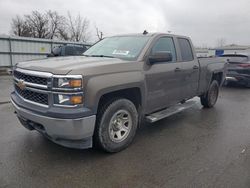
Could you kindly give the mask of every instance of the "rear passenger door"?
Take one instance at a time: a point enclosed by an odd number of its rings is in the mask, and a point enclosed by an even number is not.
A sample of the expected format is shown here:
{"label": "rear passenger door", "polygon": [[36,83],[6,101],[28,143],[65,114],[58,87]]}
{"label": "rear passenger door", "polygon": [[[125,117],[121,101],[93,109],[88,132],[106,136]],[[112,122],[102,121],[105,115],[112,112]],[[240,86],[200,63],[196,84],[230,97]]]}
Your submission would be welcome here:
{"label": "rear passenger door", "polygon": [[181,89],[182,87],[181,95],[182,99],[188,99],[193,97],[197,95],[199,79],[199,64],[196,57],[194,57],[194,55],[190,41],[186,38],[177,38],[177,41],[180,53],[181,72]]}

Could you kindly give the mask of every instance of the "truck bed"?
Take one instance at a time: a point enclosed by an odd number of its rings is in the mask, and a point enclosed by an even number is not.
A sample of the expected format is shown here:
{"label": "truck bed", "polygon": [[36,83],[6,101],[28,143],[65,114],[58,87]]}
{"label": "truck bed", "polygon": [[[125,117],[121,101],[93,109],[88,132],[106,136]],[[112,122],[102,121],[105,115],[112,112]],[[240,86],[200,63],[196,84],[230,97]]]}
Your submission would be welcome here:
{"label": "truck bed", "polygon": [[[213,73],[220,72],[223,70],[225,74],[226,68],[226,62],[227,62],[226,58],[220,57],[210,57],[208,58],[198,58],[198,61],[200,65],[200,76],[199,89],[199,93],[203,94],[205,90],[206,91],[209,85],[211,79],[213,75]],[[223,81],[222,80],[220,84],[222,84]],[[222,78],[223,80],[225,79],[223,78]],[[223,75],[225,75],[224,73]]]}

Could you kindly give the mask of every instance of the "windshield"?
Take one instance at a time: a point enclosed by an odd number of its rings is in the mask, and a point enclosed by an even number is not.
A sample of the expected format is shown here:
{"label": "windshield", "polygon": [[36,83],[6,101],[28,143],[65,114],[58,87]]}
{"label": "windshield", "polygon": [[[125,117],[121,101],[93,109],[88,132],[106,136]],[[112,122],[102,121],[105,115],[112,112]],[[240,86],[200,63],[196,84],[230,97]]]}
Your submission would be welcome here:
{"label": "windshield", "polygon": [[112,37],[106,38],[96,44],[87,50],[83,55],[92,56],[108,57],[112,57],[124,59],[129,60],[136,60],[142,50],[146,44],[149,38],[148,36],[118,36],[116,37]]}

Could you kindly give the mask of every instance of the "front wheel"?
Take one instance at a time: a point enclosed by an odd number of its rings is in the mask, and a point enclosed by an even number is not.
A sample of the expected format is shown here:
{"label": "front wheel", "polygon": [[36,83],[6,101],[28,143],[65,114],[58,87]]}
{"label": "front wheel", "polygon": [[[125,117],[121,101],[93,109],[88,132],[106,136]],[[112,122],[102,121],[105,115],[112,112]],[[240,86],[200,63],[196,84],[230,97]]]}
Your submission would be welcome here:
{"label": "front wheel", "polygon": [[219,84],[217,80],[213,80],[210,85],[208,91],[200,97],[201,104],[206,108],[212,108],[216,103],[218,98],[219,92]]}
{"label": "front wheel", "polygon": [[126,148],[134,139],[138,124],[138,113],[136,108],[134,104],[130,101],[126,99],[117,99],[107,102],[106,104],[102,105],[100,110],[97,116],[97,121],[96,125],[95,136],[94,134],[96,144],[100,146],[104,151],[109,152],[118,152]]}

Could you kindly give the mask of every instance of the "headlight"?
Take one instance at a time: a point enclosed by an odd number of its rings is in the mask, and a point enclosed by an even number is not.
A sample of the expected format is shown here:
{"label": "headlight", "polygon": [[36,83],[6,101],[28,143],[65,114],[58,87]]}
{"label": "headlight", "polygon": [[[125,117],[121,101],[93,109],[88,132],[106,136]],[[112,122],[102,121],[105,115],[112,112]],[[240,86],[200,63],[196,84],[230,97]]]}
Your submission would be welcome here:
{"label": "headlight", "polygon": [[83,95],[81,94],[54,94],[54,104],[56,105],[60,105],[73,106],[83,104]]}
{"label": "headlight", "polygon": [[62,89],[71,89],[82,88],[83,86],[83,79],[81,75],[76,75],[72,76],[68,75],[70,76],[54,76],[53,81],[53,88]]}
{"label": "headlight", "polygon": [[74,107],[80,105],[82,105],[84,102],[83,87],[83,77],[80,75],[54,75],[53,78],[52,91],[53,89],[53,97],[54,105],[61,106],[65,106]]}

